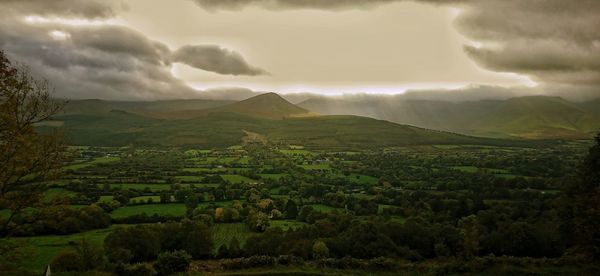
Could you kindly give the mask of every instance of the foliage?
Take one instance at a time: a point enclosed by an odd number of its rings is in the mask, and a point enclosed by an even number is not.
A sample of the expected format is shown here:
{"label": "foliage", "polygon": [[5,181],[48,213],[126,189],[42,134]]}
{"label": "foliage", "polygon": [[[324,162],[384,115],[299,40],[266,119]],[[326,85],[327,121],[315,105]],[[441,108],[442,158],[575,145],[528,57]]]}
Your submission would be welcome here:
{"label": "foliage", "polygon": [[596,136],[595,143],[590,149],[582,165],[581,172],[581,178],[568,187],[566,193],[568,197],[568,204],[572,213],[573,230],[575,238],[575,245],[586,254],[596,259],[600,259],[600,220],[600,133]]}
{"label": "foliage", "polygon": [[52,133],[40,134],[34,128],[35,124],[42,122],[54,115],[62,108],[61,104],[51,98],[49,86],[47,82],[35,80],[30,75],[27,69],[15,67],[6,57],[4,53],[0,51],[0,158],[2,165],[0,172],[0,209],[10,209],[10,215],[4,219],[0,219],[0,236],[8,236],[20,225],[13,220],[30,207],[38,207],[43,203],[42,194],[46,187],[43,181],[49,181],[57,178],[64,157],[62,139],[57,135]]}
{"label": "foliage", "polygon": [[145,263],[135,263],[137,264],[127,265],[119,265],[115,270],[115,274],[119,275],[120,276],[153,276],[157,274],[156,270],[150,265]]}
{"label": "foliage", "polygon": [[185,220],[181,222],[169,222],[164,224],[146,225],[137,225],[129,227],[121,227],[116,229],[105,238],[105,248],[108,256],[111,261],[116,263],[121,262],[126,263],[147,261],[156,258],[160,252],[167,251],[185,250],[189,254],[196,259],[211,257],[213,247],[212,235],[208,226],[200,222]]}
{"label": "foliage", "polygon": [[157,271],[158,275],[170,275],[174,273],[182,272],[186,272],[188,270],[191,260],[191,256],[184,251],[180,250],[181,251],[165,252],[160,254],[154,266],[155,270]]}
{"label": "foliage", "polygon": [[119,227],[107,236],[104,242],[104,246],[110,261],[116,263],[140,262],[150,260],[156,257],[160,251],[160,239],[158,234],[154,227],[140,225],[129,227]]}
{"label": "foliage", "polygon": [[314,259],[320,259],[329,257],[329,250],[324,242],[320,241],[318,241],[314,243],[312,250]]}
{"label": "foliage", "polygon": [[248,217],[246,221],[247,225],[254,231],[259,232],[263,232],[268,228],[269,224],[269,216],[262,212],[260,212],[255,211],[248,215]]}
{"label": "foliage", "polygon": [[85,271],[103,269],[105,264],[104,254],[101,248],[88,242],[86,239],[83,239],[78,242],[73,250],[65,251],[56,256],[51,263],[51,269],[57,272],[66,271]]}

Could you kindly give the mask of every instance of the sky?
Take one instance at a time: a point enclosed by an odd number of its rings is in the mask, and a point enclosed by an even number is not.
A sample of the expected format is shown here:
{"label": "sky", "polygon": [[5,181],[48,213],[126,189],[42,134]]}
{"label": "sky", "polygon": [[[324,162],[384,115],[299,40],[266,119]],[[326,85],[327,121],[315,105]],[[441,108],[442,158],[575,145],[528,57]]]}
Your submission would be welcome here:
{"label": "sky", "polygon": [[498,88],[525,94],[547,94],[576,99],[600,98],[600,0],[565,1],[561,0],[335,0],[0,0],[0,47],[11,59],[29,67],[36,77],[48,79],[55,86],[55,95],[74,99],[91,98],[122,100],[147,100],[202,97],[207,92],[233,88],[290,93],[302,92],[329,95],[364,93],[371,94],[394,94],[423,91],[460,91],[480,87],[480,95]]}

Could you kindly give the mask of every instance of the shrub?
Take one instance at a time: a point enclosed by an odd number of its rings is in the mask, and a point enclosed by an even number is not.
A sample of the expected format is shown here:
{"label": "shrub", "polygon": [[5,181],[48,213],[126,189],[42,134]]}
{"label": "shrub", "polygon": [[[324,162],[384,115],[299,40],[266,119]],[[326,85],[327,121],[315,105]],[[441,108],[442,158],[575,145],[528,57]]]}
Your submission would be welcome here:
{"label": "shrub", "polygon": [[321,241],[316,241],[318,242],[315,242],[312,249],[313,251],[313,258],[316,259],[320,259],[329,257],[329,250],[325,243]]}
{"label": "shrub", "polygon": [[86,271],[98,269],[103,269],[105,266],[104,254],[101,248],[88,242],[84,239],[76,243],[72,243],[75,245],[74,251],[67,251],[63,252],[54,258],[51,263],[51,269],[58,272],[77,271]]}
{"label": "shrub", "polygon": [[156,228],[144,225],[136,225],[138,226],[126,227],[120,227],[116,229],[107,236],[104,241],[105,249],[110,260],[114,262],[139,262],[149,260],[156,257],[161,247]]}
{"label": "shrub", "polygon": [[57,272],[78,271],[82,271],[82,261],[80,255],[73,251],[67,251],[61,253],[57,256],[53,258],[50,266],[52,270]]}
{"label": "shrub", "polygon": [[[272,256],[255,255],[247,258],[239,258],[226,260],[223,264],[224,269],[245,269],[250,268],[271,266],[279,263],[280,259]],[[281,259],[282,262],[286,262],[287,260]],[[294,259],[291,257],[290,262]]]}
{"label": "shrub", "polygon": [[169,252],[164,252],[159,255],[156,263],[154,266],[154,268],[159,275],[169,275],[175,273],[181,272],[185,272],[188,270],[191,260],[191,256],[186,252],[182,250],[177,251]]}
{"label": "shrub", "polygon": [[115,271],[117,275],[122,276],[153,276],[157,274],[157,273],[151,265],[144,263],[137,263],[137,264],[122,266],[118,267]]}

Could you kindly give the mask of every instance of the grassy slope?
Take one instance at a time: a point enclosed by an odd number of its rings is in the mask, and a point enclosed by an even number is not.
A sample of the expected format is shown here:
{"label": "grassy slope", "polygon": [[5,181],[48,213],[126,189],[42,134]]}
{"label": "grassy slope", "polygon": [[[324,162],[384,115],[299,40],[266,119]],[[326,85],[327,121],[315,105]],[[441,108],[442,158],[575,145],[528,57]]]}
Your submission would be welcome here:
{"label": "grassy slope", "polygon": [[233,103],[235,101],[217,100],[203,100],[199,99],[191,100],[176,100],[156,101],[126,102],[97,100],[91,99],[93,100],[77,100],[68,102],[64,110],[63,114],[93,114],[106,113],[112,110],[121,110],[133,113],[151,114],[157,112],[170,112],[180,110],[200,110],[219,107]]}
{"label": "grassy slope", "polygon": [[596,120],[595,116],[576,106],[558,97],[551,97],[534,96],[530,97],[514,98],[503,102],[497,106],[490,112],[469,126],[473,131],[484,132],[484,131],[505,133],[510,135],[531,138],[557,138],[561,137],[570,138],[585,138],[587,133],[591,132],[595,126],[599,126],[600,122]]}
{"label": "grassy slope", "polygon": [[587,138],[591,132],[600,128],[600,111],[595,111],[600,108],[600,100],[592,101],[577,105],[556,97],[534,96],[530,97],[513,98],[508,100],[486,100],[456,103],[431,100],[404,100],[396,98],[373,98],[356,101],[340,99],[318,98],[310,99],[298,105],[323,114],[352,114],[387,120],[399,123],[469,134],[503,137],[513,136],[531,138]]}
{"label": "grassy slope", "polygon": [[233,113],[211,113],[206,116],[187,120],[162,120],[145,117],[125,112],[113,112],[105,114],[87,115],[71,115],[60,117],[65,122],[64,129],[70,142],[77,145],[119,146],[132,144],[154,146],[173,146],[192,145],[206,147],[224,147],[240,144],[245,130],[263,135],[271,142],[286,144],[300,144],[315,148],[366,148],[426,144],[475,144],[496,145],[517,144],[521,142],[478,138],[437,131],[428,130],[364,117],[350,116],[329,116],[294,118],[279,120],[253,118]]}
{"label": "grassy slope", "polygon": [[[183,111],[190,118],[173,120],[177,112],[169,112],[170,119],[161,119],[151,115],[143,115],[121,110],[111,110],[106,112],[71,114],[60,116],[54,119],[63,121],[62,126],[72,144],[81,145],[119,146],[128,145],[161,146],[183,146],[190,145],[206,147],[226,147],[240,144],[248,133],[253,133],[270,142],[286,145],[303,145],[313,148],[371,148],[409,145],[440,144],[517,145],[521,142],[485,139],[420,128],[357,116],[304,116],[311,115],[309,111],[292,104],[274,93],[267,93],[245,100],[224,106],[191,112]],[[150,103],[134,103],[117,103],[130,110],[149,109]],[[442,121],[442,117],[449,117],[473,113],[478,109],[469,108],[450,116],[452,111],[436,120]],[[92,101],[82,101],[89,109],[101,103],[106,110],[104,102]],[[164,110],[174,108],[170,102],[158,102],[151,105],[168,105],[157,109]],[[42,126],[43,129],[51,129],[51,126]]]}

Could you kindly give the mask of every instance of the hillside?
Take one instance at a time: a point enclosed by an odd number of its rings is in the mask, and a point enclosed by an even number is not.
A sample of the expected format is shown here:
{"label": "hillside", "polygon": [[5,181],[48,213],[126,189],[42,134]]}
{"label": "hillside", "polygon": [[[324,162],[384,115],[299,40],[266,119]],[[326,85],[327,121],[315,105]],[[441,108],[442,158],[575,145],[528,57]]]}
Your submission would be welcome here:
{"label": "hillside", "polygon": [[[191,119],[170,120],[154,118],[117,110],[100,114],[73,114],[58,116],[54,119],[63,123],[58,124],[66,134],[69,143],[75,145],[120,146],[132,145],[145,146],[184,146],[207,147],[224,147],[242,144],[245,136],[249,133],[263,137],[268,142],[273,144],[288,145],[300,144],[312,148],[338,148],[342,149],[363,148],[379,148],[395,146],[443,144],[515,145],[522,145],[522,141],[479,138],[445,132],[429,130],[365,117],[353,116],[321,116],[286,118],[279,120],[249,116],[235,112],[210,112],[205,115]],[[49,128],[52,126],[45,126],[41,129]]]}
{"label": "hillside", "polygon": [[470,131],[497,133],[502,133],[514,136],[529,138],[587,138],[600,124],[599,118],[577,106],[558,97],[531,96],[527,97],[515,98],[500,102],[486,114],[482,114],[478,120],[475,120],[469,124]]}
{"label": "hillside", "polygon": [[308,110],[295,105],[282,98],[282,97],[275,93],[266,93],[228,105],[206,110],[206,112],[210,113],[229,112],[258,118],[281,119],[295,117],[310,116],[311,112]]}
{"label": "hillside", "polygon": [[151,116],[163,113],[177,112],[183,110],[201,110],[223,106],[233,103],[235,101],[221,100],[208,100],[200,99],[178,100],[148,101],[108,101],[93,99],[89,100],[79,100],[69,101],[66,105],[62,113],[63,114],[96,114],[109,112],[112,110],[121,110],[133,113]]}
{"label": "hillside", "polygon": [[431,100],[409,100],[398,97],[368,97],[359,101],[353,100],[326,98],[322,97],[311,99],[298,104],[303,107],[324,114],[334,114],[357,115],[387,120],[398,123],[473,135],[495,137],[515,137],[540,139],[561,138],[589,138],[600,126],[600,114],[597,110],[598,101],[580,104],[571,103],[558,97],[536,96],[530,96],[501,100],[487,100],[463,102],[451,102]]}
{"label": "hillside", "polygon": [[[240,101],[214,100],[181,100],[149,102],[117,102],[113,103],[104,101],[103,105],[90,107],[90,101],[79,101],[74,105],[80,109],[85,108],[89,108],[106,111],[115,109],[124,110],[133,113],[154,118],[175,120],[190,119],[207,116],[213,113],[233,113],[251,117],[278,120],[286,118],[313,116],[318,114],[292,104],[277,94],[273,93],[266,93]],[[73,106],[68,109],[72,110]]]}

